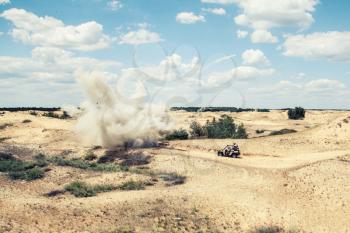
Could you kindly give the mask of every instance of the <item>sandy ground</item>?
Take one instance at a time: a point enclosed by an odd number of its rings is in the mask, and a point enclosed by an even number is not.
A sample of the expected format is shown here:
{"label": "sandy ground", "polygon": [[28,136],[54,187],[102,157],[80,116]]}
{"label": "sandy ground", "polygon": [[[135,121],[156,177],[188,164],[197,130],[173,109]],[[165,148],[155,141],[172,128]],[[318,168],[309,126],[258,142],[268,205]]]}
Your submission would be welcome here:
{"label": "sandy ground", "polygon": [[[158,148],[142,149],[142,152],[153,157],[149,166],[153,170],[176,172],[187,177],[186,184],[168,187],[160,183],[140,191],[114,191],[87,198],[77,198],[68,194],[50,198],[43,195],[48,192],[57,189],[74,180],[81,180],[91,183],[110,182],[117,183],[130,179],[147,179],[141,175],[125,173],[106,173],[90,172],[68,167],[53,166],[43,179],[29,182],[9,180],[5,174],[0,174],[0,232],[251,232],[262,226],[278,226],[292,232],[339,233],[350,231],[350,112],[334,111],[308,111],[305,120],[292,121],[287,119],[286,111],[273,111],[269,113],[246,112],[229,114],[239,123],[244,123],[248,130],[250,138],[245,140],[235,140],[241,148],[243,155],[241,159],[216,157],[216,151],[234,140],[216,140],[202,139],[170,142],[169,145]],[[0,117],[0,125],[11,124],[0,130],[0,150],[10,151],[23,160],[30,159],[39,152],[51,156],[82,157],[91,147],[82,145],[74,131],[75,119],[63,120],[31,115],[26,112],[7,113]],[[171,112],[172,116],[175,120],[178,127],[186,128],[193,119],[203,123],[208,119],[219,116],[223,113],[197,113]],[[299,132],[276,136],[268,136],[269,131],[281,129],[294,129]],[[101,155],[106,152],[102,149],[97,149],[96,154]],[[23,123],[23,119],[31,119],[31,123]],[[255,130],[266,130],[261,134],[257,134]]]}

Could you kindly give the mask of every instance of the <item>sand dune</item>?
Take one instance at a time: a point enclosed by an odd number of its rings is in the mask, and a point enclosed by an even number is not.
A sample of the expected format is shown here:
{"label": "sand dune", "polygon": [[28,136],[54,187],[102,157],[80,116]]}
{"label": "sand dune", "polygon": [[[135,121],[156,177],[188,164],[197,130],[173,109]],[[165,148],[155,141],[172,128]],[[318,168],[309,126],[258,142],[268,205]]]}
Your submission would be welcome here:
{"label": "sand dune", "polygon": [[[350,113],[345,111],[308,111],[305,120],[292,121],[287,119],[286,113],[282,111],[273,111],[269,113],[246,112],[229,114],[239,123],[244,123],[251,138],[243,140],[219,140],[203,139],[179,141],[172,141],[166,146],[158,148],[137,149],[152,157],[149,167],[153,170],[175,172],[186,175],[186,184],[168,187],[160,182],[141,191],[114,191],[87,198],[77,198],[67,194],[52,198],[45,197],[43,194],[62,187],[73,180],[83,180],[90,183],[110,182],[117,183],[130,179],[148,179],[142,175],[125,173],[102,173],[82,170],[74,168],[52,166],[43,179],[29,182],[9,180],[3,173],[0,177],[0,232],[201,232],[248,232],[260,226],[278,226],[303,232],[350,232],[349,218],[350,214]],[[21,159],[30,159],[39,152],[49,156],[64,155],[69,158],[84,156],[89,147],[82,145],[74,131],[75,119],[62,120],[16,112],[0,115],[0,125],[10,124],[0,130],[1,135],[0,150],[12,152]],[[190,121],[196,120],[202,123],[223,113],[197,113],[171,112],[172,117],[176,120],[177,127],[188,128]],[[234,141],[240,145],[243,155],[241,159],[216,157],[216,150]],[[282,129],[295,129],[296,133],[268,137],[269,132]],[[106,151],[102,149],[96,149],[95,153],[101,157]],[[262,135],[255,133],[257,129],[266,131]],[[24,119],[31,119],[31,123],[22,123]]]}

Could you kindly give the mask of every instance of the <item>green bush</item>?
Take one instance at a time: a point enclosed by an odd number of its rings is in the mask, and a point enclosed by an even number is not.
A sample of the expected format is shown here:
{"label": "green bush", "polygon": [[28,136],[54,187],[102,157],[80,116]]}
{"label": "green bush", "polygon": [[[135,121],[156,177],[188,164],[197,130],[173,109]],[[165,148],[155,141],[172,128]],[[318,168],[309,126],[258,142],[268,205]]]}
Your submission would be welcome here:
{"label": "green bush", "polygon": [[288,112],[288,118],[291,119],[295,120],[299,119],[303,119],[305,116],[305,110],[301,107],[296,107],[293,109],[289,109]]}
{"label": "green bush", "polygon": [[89,197],[96,196],[96,191],[90,186],[83,182],[77,181],[69,184],[64,187],[64,190],[71,193],[72,194],[76,197]]}
{"label": "green bush", "polygon": [[194,121],[192,123],[191,121],[190,127],[191,131],[190,132],[191,136],[195,138],[200,137],[206,136],[205,132],[203,128],[198,122]]}
{"label": "green bush", "polygon": [[184,140],[188,139],[188,135],[187,131],[183,129],[178,129],[180,130],[176,130],[166,136],[166,140]]}
{"label": "green bush", "polygon": [[246,132],[246,129],[245,129],[243,124],[240,124],[237,128],[234,138],[241,139],[247,139],[248,136]]}
{"label": "green bush", "polygon": [[205,124],[204,129],[208,138],[239,138],[244,139],[248,137],[248,136],[245,129],[243,124],[240,124],[237,128],[231,116],[226,115],[222,115],[217,121],[214,117],[211,122],[207,120],[206,126]]}

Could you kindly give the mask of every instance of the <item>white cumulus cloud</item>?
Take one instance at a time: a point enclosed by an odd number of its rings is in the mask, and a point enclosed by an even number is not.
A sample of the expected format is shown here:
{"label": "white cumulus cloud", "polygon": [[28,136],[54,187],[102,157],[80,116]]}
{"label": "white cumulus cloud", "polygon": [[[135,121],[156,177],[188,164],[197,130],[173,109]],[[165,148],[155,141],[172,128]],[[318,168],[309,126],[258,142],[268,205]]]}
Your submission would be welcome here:
{"label": "white cumulus cloud", "polygon": [[206,21],[204,16],[200,15],[197,15],[192,12],[180,12],[182,13],[178,13],[176,17],[176,21],[183,24],[193,24],[199,22],[204,22]]}
{"label": "white cumulus cloud", "polygon": [[276,27],[295,27],[299,29],[307,29],[314,21],[312,14],[315,10],[315,8],[319,1],[317,0],[278,0],[274,1],[268,0],[237,0],[235,1],[228,1],[226,2],[236,3],[242,11],[242,13],[236,16],[234,20],[237,25],[249,27],[255,30],[251,38],[254,43],[273,43],[277,41],[277,38],[273,36],[269,30]]}
{"label": "white cumulus cloud", "polygon": [[328,32],[316,32],[311,34],[303,35],[296,35],[288,36],[282,46],[284,56],[302,57],[310,59],[314,59],[323,58],[333,61],[350,62],[350,32],[348,31],[341,32],[337,31],[332,31]]}
{"label": "white cumulus cloud", "polygon": [[223,8],[202,8],[203,13],[204,12],[207,12],[218,15],[224,15],[226,14],[226,10]]}
{"label": "white cumulus cloud", "polygon": [[122,44],[129,44],[136,45],[152,43],[157,43],[162,41],[162,39],[158,33],[149,31],[147,28],[142,27],[135,31],[130,31],[120,37],[120,39],[119,43]]}
{"label": "white cumulus cloud", "polygon": [[10,4],[12,2],[9,0],[0,0],[0,5]]}
{"label": "white cumulus cloud", "polygon": [[258,49],[254,50],[255,49],[248,49],[242,53],[242,58],[244,66],[245,65],[264,65],[269,64],[269,61],[262,51]]}
{"label": "white cumulus cloud", "polygon": [[252,43],[276,43],[278,42],[278,38],[272,35],[272,33],[268,31],[264,30],[255,30],[251,35],[251,39]]}
{"label": "white cumulus cloud", "polygon": [[48,16],[40,17],[32,13],[22,9],[13,8],[3,12],[0,16],[10,21],[15,25],[11,32],[12,37],[26,44],[54,47],[58,47],[75,50],[89,51],[106,48],[111,44],[112,40],[111,38],[103,33],[103,26],[94,21],[87,22],[76,26],[70,25],[65,25],[61,20]]}

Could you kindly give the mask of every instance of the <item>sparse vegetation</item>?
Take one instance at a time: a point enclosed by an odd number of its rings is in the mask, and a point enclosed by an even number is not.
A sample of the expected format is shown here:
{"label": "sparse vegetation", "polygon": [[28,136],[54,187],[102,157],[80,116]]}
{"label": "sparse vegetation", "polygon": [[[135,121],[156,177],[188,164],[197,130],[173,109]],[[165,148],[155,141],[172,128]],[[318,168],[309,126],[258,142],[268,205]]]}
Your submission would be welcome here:
{"label": "sparse vegetation", "polygon": [[145,186],[143,182],[139,181],[134,181],[130,180],[132,181],[127,181],[118,186],[110,184],[104,184],[90,185],[84,182],[78,181],[76,181],[66,185],[64,188],[64,190],[72,194],[77,197],[90,197],[95,196],[99,193],[108,192],[119,189],[120,190],[140,190],[144,189]]}
{"label": "sparse vegetation", "polygon": [[127,181],[118,186],[118,189],[123,190],[141,190],[145,188],[145,184],[144,183],[139,181],[135,181],[131,180],[132,181]]}
{"label": "sparse vegetation", "polygon": [[62,115],[60,115],[56,113],[53,111],[50,111],[43,113],[43,116],[52,118],[63,119],[67,119],[71,118],[67,112],[65,111],[63,111]]}
{"label": "sparse vegetation", "polygon": [[291,119],[295,120],[302,119],[305,117],[305,110],[301,107],[296,107],[293,109],[289,109],[288,112],[288,118]]}
{"label": "sparse vegetation", "polygon": [[25,124],[27,123],[31,123],[32,121],[30,119],[26,119],[21,122]]}
{"label": "sparse vegetation", "polygon": [[18,171],[13,171],[9,172],[9,177],[14,180],[24,180],[29,181],[39,179],[44,177],[45,171],[40,168],[36,167],[34,167],[34,168],[26,170]]}
{"label": "sparse vegetation", "polygon": [[103,164],[94,162],[90,162],[80,159],[70,159],[72,160],[65,159],[61,157],[53,157],[53,158],[49,160],[51,162],[56,165],[61,166],[68,166],[85,170],[90,170],[104,172],[111,172],[124,171],[128,171],[128,167],[115,164]]}
{"label": "sparse vegetation", "polygon": [[41,163],[41,166],[35,162],[28,162],[19,160],[12,156],[11,154],[7,153],[2,153],[1,151],[0,156],[0,172],[6,172],[8,175],[10,179],[12,179],[17,180],[17,179],[30,181],[32,180],[39,179],[44,177],[45,171],[40,167],[43,167]]}
{"label": "sparse vegetation", "polygon": [[35,111],[30,111],[30,115],[37,116],[39,114]]}
{"label": "sparse vegetation", "polygon": [[188,139],[188,135],[187,131],[183,129],[178,129],[180,130],[175,130],[166,136],[166,140],[184,140]]}

